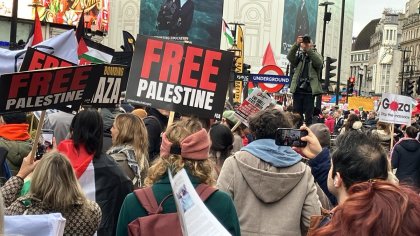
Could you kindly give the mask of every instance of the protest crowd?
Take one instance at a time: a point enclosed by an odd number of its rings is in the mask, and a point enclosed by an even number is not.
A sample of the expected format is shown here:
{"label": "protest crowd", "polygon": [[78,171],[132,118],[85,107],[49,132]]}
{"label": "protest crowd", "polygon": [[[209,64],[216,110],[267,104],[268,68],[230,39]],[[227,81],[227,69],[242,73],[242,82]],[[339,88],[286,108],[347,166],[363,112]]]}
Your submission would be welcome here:
{"label": "protest crowd", "polygon": [[[162,213],[173,213],[177,211],[174,200],[170,196],[172,191],[168,175],[168,169],[176,173],[184,167],[194,187],[201,185],[214,188],[214,192],[205,198],[205,205],[231,235],[344,235],[407,235],[417,235],[419,231],[420,209],[420,162],[419,117],[413,117],[411,126],[398,126],[391,135],[389,126],[377,121],[375,112],[343,111],[337,108],[322,109],[322,116],[314,117],[312,125],[299,127],[291,121],[294,114],[277,104],[250,116],[249,127],[242,125],[232,132],[231,127],[239,121],[233,115],[234,111],[226,108],[221,122],[180,114],[176,115],[174,122],[167,127],[169,111],[122,103],[118,108],[84,109],[75,114],[55,110],[48,114],[42,128],[54,130],[56,135],[53,149],[49,151],[38,160],[31,157],[31,137],[26,113],[2,114],[0,122],[0,148],[6,150],[3,168],[8,167],[9,175],[1,176],[6,180],[1,189],[4,207],[3,215],[33,215],[60,212],[66,220],[64,235],[135,235],[131,223],[153,213],[150,204],[137,196],[136,189],[151,187],[149,193],[162,208]],[[277,146],[275,142],[277,128],[294,128],[306,129],[308,136],[300,138],[308,144],[304,147]],[[389,151],[390,138],[395,139],[396,145]],[[153,227],[141,232],[153,233]]]}
{"label": "protest crowd", "polygon": [[[281,235],[288,236],[355,235],[414,236],[420,234],[420,116],[411,113],[410,105],[406,103],[411,119],[409,124],[383,123],[375,111],[347,109],[340,106],[325,106],[315,109],[314,98],[323,91],[318,77],[323,58],[312,48],[308,37],[299,37],[288,58],[298,71],[296,75],[281,77],[290,83],[294,104],[277,101],[267,92],[256,86],[242,103],[231,104],[226,95],[232,66],[233,53],[201,46],[138,35],[130,69],[125,65],[98,64],[58,66],[62,59],[33,48],[28,48],[20,72],[0,74],[0,234],[48,235],[49,230],[57,230],[59,235],[133,236],[138,235],[231,235],[258,236]],[[40,57],[58,61],[48,69]],[[295,56],[301,43],[306,45],[301,56]]]}

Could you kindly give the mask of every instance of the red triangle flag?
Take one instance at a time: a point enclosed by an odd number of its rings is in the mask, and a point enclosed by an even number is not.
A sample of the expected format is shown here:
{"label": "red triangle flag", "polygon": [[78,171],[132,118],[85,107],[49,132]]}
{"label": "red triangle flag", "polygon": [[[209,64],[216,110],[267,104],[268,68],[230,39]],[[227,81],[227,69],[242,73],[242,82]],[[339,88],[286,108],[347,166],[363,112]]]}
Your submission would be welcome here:
{"label": "red triangle flag", "polygon": [[32,46],[36,45],[42,42],[43,40],[41,24],[37,9],[35,6],[35,15],[34,28],[33,35]]}
{"label": "red triangle flag", "polygon": [[83,38],[81,38],[78,45],[78,49],[77,52],[79,57],[85,53],[89,51],[89,50]]}
{"label": "red triangle flag", "polygon": [[276,65],[276,63],[273,51],[270,43],[268,43],[268,45],[266,49],[264,54],[263,59],[262,65],[264,66],[271,65]]}

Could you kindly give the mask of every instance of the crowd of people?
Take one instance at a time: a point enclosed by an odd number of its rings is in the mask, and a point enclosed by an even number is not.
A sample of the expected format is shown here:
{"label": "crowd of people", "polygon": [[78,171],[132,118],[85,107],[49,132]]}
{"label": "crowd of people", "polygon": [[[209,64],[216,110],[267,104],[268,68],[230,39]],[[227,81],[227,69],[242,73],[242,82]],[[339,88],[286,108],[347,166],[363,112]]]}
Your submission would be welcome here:
{"label": "crowd of people", "polygon": [[[233,109],[225,109],[222,121],[217,121],[180,114],[175,116],[175,121],[168,126],[169,112],[161,109],[134,107],[123,103],[120,108],[99,110],[88,108],[73,114],[60,111],[48,114],[42,128],[55,130],[55,147],[38,159],[30,154],[33,145],[26,113],[5,114],[0,117],[0,149],[4,149],[5,166],[11,171],[1,190],[4,207],[0,207],[0,213],[7,215],[35,215],[60,212],[66,220],[64,235],[139,235],[134,226],[137,220],[157,213],[168,215],[177,212],[167,170],[177,173],[184,168],[196,190],[210,188],[212,193],[202,199],[209,210],[231,235],[417,235],[420,230],[420,161],[419,118],[414,116],[411,126],[397,126],[392,134],[390,125],[378,121],[375,112],[343,111],[335,107],[321,110],[320,115],[311,119],[313,124],[300,126],[301,119],[291,111],[275,105],[250,116],[249,126],[239,125]],[[306,142],[306,147],[276,146],[276,133],[279,128],[298,128],[309,133],[300,140]],[[156,209],[142,199],[142,193],[161,207]],[[149,228],[147,232],[151,235],[165,232],[158,228]],[[173,230],[174,235],[180,234],[179,227]]]}

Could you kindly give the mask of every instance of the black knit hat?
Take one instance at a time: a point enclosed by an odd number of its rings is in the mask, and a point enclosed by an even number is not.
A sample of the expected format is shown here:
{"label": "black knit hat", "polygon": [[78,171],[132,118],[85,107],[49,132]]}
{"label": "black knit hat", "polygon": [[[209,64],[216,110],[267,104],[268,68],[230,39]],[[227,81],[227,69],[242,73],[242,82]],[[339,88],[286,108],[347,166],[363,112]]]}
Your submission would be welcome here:
{"label": "black knit hat", "polygon": [[25,119],[27,118],[26,113],[21,112],[19,113],[14,113],[6,114],[2,115],[3,119],[6,124],[17,124],[26,123],[27,120]]}

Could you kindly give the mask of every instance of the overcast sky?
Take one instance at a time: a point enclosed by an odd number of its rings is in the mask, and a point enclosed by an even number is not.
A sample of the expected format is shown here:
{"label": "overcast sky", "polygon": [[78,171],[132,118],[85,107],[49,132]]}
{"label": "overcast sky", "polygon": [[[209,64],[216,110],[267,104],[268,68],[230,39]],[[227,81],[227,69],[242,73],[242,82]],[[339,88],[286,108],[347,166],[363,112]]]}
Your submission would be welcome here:
{"label": "overcast sky", "polygon": [[354,18],[353,27],[353,36],[357,36],[364,27],[372,20],[381,17],[382,13],[385,8],[391,8],[397,10],[404,10],[405,6],[406,0],[355,0]]}

